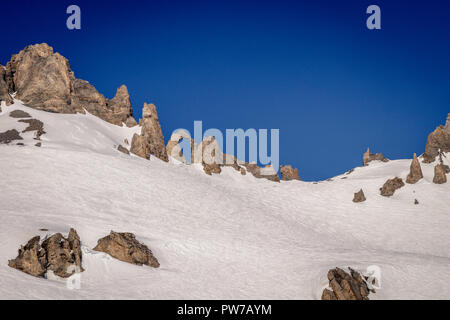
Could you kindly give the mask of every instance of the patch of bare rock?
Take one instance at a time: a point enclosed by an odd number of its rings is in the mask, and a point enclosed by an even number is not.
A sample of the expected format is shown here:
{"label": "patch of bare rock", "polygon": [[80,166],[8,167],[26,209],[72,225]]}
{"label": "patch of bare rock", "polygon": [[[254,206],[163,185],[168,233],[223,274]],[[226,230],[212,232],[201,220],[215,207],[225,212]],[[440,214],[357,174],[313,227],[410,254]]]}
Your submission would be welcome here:
{"label": "patch of bare rock", "polygon": [[9,116],[13,118],[29,118],[31,117],[28,113],[21,110],[15,110],[11,112],[10,112]]}
{"label": "patch of bare rock", "polygon": [[300,181],[299,173],[297,168],[294,168],[290,165],[286,165],[284,166],[280,166],[280,171],[282,176],[281,180],[285,181],[298,180]]}
{"label": "patch of bare rock", "polygon": [[2,133],[0,133],[0,144],[8,144],[13,141],[18,140],[23,140],[18,131],[14,129],[13,129]]}
{"label": "patch of bare rock", "polygon": [[129,150],[121,145],[119,145],[117,149],[119,151],[123,153],[128,155],[130,154]]}
{"label": "patch of bare rock", "polygon": [[350,273],[348,273],[343,270],[339,268],[329,270],[327,277],[329,281],[329,289],[324,289],[321,299],[324,300],[369,300],[369,295],[371,291],[368,287],[366,282],[362,275],[358,272],[350,268],[349,269]]}
{"label": "patch of bare rock", "polygon": [[366,152],[363,155],[363,166],[367,166],[371,161],[375,161],[376,160],[384,162],[388,162],[389,160],[384,157],[382,153],[379,153],[375,154],[371,153],[369,147]]}
{"label": "patch of bare rock", "polygon": [[160,266],[159,262],[153,255],[150,249],[145,245],[136,240],[135,235],[131,233],[119,233],[112,231],[108,236],[107,236],[98,240],[98,243],[94,250],[104,252],[119,260],[137,265],[147,265],[156,268]]}
{"label": "patch of bare rock", "polygon": [[385,183],[381,189],[380,187],[380,192],[382,196],[389,197],[393,195],[397,189],[399,189],[405,185],[402,179],[397,177],[395,177],[395,178],[387,180]]}
{"label": "patch of bare rock", "polygon": [[360,191],[354,194],[353,202],[358,203],[366,201],[366,198],[364,193],[362,189]]}
{"label": "patch of bare rock", "polygon": [[76,272],[82,272],[82,256],[80,239],[75,229],[71,228],[68,237],[64,238],[61,233],[57,233],[46,239],[41,243],[40,236],[33,237],[26,245],[21,247],[18,251],[18,256],[14,259],[9,261],[8,266],[37,277],[44,277],[48,271],[52,271],[56,275],[63,278],[67,278]]}

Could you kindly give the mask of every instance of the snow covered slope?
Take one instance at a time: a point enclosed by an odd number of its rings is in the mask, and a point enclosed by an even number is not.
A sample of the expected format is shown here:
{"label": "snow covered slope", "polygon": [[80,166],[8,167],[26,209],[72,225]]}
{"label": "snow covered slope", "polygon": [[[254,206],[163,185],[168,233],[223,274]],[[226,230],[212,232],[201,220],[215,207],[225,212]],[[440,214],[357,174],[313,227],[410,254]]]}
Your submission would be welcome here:
{"label": "snow covered slope", "polygon": [[[356,168],[353,173],[336,177],[331,181],[317,183],[292,181],[277,183],[256,179],[250,175],[243,176],[226,167],[221,175],[207,176],[198,167],[164,162],[154,158],[149,161],[120,153],[115,148],[139,129],[114,126],[90,115],[65,115],[42,112],[25,107],[18,101],[12,106],[4,107],[0,117],[0,132],[16,127],[20,133],[27,125],[9,117],[9,111],[21,109],[43,122],[46,134],[42,136],[42,148],[36,147],[31,133],[24,134],[26,146],[0,145],[0,298],[79,299],[137,298],[148,299],[178,298],[183,299],[318,299],[327,282],[326,275],[329,268],[350,266],[364,271],[368,265],[380,266],[382,274],[382,288],[371,299],[450,299],[450,183],[438,185],[432,183],[434,164],[421,164],[425,178],[414,185],[406,185],[389,198],[379,196],[379,189],[387,179],[396,176],[405,178],[409,170],[410,160],[371,163],[368,167]],[[72,226],[77,229],[84,247],[83,264],[86,271],[81,274],[81,290],[70,290],[60,281],[39,279],[8,267],[8,260],[16,257],[18,248],[33,236],[56,232],[67,233]],[[135,233],[139,239],[149,246],[162,265],[159,269],[131,265],[113,259],[105,254],[92,251],[98,239],[108,234],[110,230]],[[353,192],[363,188],[368,201],[357,204],[352,202]],[[414,205],[414,199],[419,199],[420,205]]]}

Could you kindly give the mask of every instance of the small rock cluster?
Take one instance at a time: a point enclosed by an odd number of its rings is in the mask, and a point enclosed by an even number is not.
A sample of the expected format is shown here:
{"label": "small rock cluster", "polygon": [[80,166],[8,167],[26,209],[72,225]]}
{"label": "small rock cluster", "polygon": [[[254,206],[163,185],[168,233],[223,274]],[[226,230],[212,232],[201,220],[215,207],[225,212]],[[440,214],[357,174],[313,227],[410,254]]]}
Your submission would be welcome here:
{"label": "small rock cluster", "polygon": [[417,157],[416,153],[414,153],[412,162],[410,168],[410,172],[407,177],[406,179],[406,183],[410,184],[414,184],[418,182],[419,180],[423,178],[423,175],[420,164]]}
{"label": "small rock cluster", "polygon": [[366,152],[363,155],[363,166],[367,166],[371,161],[375,161],[376,160],[384,162],[388,162],[388,159],[385,158],[382,153],[379,153],[375,154],[371,153],[369,147]]}
{"label": "small rock cluster", "polygon": [[339,268],[329,270],[327,277],[329,281],[329,286],[331,289],[324,289],[321,299],[324,300],[369,300],[369,296],[370,292],[375,292],[369,289],[365,280],[361,274],[353,269],[349,268],[350,274]]}
{"label": "small rock cluster", "polygon": [[43,277],[50,270],[59,277],[66,278],[70,277],[76,270],[83,271],[82,266],[82,258],[80,238],[74,229],[70,229],[68,237],[64,238],[61,233],[57,233],[46,239],[41,243],[39,235],[33,238],[24,246],[21,246],[18,252],[18,256],[14,259],[9,261],[8,265],[11,267],[37,277]]}
{"label": "small rock cluster", "polygon": [[360,191],[354,194],[354,197],[353,202],[357,203],[366,201],[366,198],[362,189]]}
{"label": "small rock cluster", "polygon": [[[82,261],[81,241],[75,229],[71,228],[67,238],[63,237],[62,233],[57,233],[45,239],[41,242],[40,236],[33,237],[25,246],[21,246],[15,259],[9,260],[8,265],[11,267],[36,277],[45,277],[49,271],[62,278],[67,278],[77,272],[83,272]],[[159,268],[159,263],[147,246],[137,241],[134,234],[130,233],[118,233],[111,231],[110,235],[98,240],[98,243],[94,250],[104,252],[119,260],[138,265],[147,265],[155,268]]]}

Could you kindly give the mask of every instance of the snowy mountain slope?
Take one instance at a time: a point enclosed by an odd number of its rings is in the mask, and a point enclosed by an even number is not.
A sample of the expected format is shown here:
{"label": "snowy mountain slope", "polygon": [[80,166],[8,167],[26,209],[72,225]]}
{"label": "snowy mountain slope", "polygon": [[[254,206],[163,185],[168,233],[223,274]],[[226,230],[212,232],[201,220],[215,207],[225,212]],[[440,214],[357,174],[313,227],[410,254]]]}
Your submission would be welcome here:
{"label": "snowy mountain slope", "polygon": [[[368,265],[379,265],[382,273],[382,288],[370,299],[397,299],[450,298],[450,287],[447,283],[450,278],[450,184],[437,185],[432,183],[434,164],[421,164],[425,178],[414,185],[406,185],[389,198],[381,197],[378,190],[388,178],[398,176],[405,178],[409,170],[410,160],[371,163],[368,167],[356,168],[352,174],[335,177],[333,181],[316,183],[291,181],[278,183],[256,179],[250,175],[242,176],[231,168],[225,168],[221,175],[207,176],[198,167],[163,162],[153,157],[150,161],[120,153],[115,148],[139,129],[114,126],[90,115],[62,115],[33,110],[16,101],[15,105],[4,107],[0,117],[0,133],[15,127],[21,132],[27,125],[9,117],[9,111],[21,109],[43,122],[46,134],[42,136],[42,147],[37,149],[31,133],[23,134],[25,146],[0,145],[0,298],[79,299],[89,298],[196,299],[319,299],[329,268],[351,266],[364,271]],[[33,236],[58,232],[67,233],[70,227],[77,228],[84,248],[81,290],[68,290],[63,282],[35,278],[7,266],[8,260],[16,257],[18,248]],[[129,265],[92,250],[98,239],[108,234],[110,230],[132,232],[151,248],[161,264],[159,269]],[[352,203],[353,193],[364,188],[367,201],[359,204]],[[414,199],[419,199],[420,205],[413,205]]]}

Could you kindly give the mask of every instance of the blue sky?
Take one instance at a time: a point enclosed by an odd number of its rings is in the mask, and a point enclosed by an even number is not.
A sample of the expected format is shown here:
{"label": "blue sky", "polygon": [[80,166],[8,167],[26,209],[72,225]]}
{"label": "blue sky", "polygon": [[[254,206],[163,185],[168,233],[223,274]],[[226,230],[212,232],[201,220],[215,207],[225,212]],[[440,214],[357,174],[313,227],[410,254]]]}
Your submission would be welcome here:
{"label": "blue sky", "polygon": [[[324,1],[218,1],[12,1],[2,2],[0,61],[4,66],[11,56],[30,44],[45,42],[69,59],[76,76],[89,81],[104,95],[111,98],[120,84],[126,84],[130,92],[135,114],[140,118],[143,102],[156,103],[166,140],[173,130],[181,127],[192,130],[194,120],[203,120],[203,128],[280,128],[280,162],[298,167],[302,178],[306,180],[326,179],[361,164],[362,154],[368,146],[375,152],[382,152],[389,158],[411,158],[413,152],[423,153],[427,136],[437,125],[443,124],[450,109],[450,3],[444,0],[414,1]],[[82,13],[82,30],[70,31],[66,28],[66,7],[71,4],[80,5]],[[366,28],[366,9],[372,3],[381,7],[382,30],[371,31]]]}

